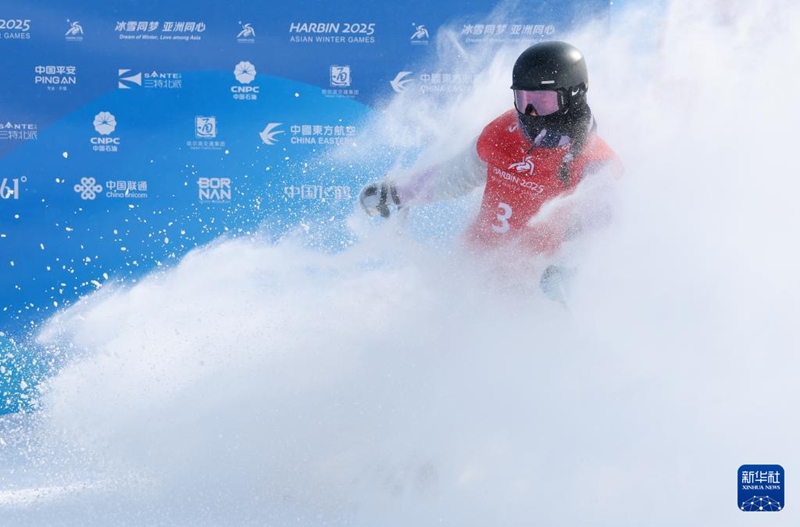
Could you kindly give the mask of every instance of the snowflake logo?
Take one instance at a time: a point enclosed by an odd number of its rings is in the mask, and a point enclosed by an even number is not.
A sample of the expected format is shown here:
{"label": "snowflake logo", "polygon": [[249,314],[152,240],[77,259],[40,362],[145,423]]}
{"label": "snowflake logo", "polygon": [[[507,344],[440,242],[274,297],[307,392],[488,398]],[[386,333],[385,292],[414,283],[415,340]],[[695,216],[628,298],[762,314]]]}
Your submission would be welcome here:
{"label": "snowflake logo", "polygon": [[93,124],[96,131],[102,135],[110,135],[115,129],[117,124],[114,115],[106,111],[104,111],[97,114],[94,118]]}
{"label": "snowflake logo", "polygon": [[237,81],[243,84],[247,84],[251,83],[254,79],[256,75],[256,70],[254,65],[247,61],[241,61],[235,66],[234,73],[235,77]]}
{"label": "snowflake logo", "polygon": [[97,184],[95,178],[91,177],[82,177],[80,183],[74,186],[74,191],[80,194],[82,200],[94,200],[97,194],[102,191],[103,187],[101,185]]}

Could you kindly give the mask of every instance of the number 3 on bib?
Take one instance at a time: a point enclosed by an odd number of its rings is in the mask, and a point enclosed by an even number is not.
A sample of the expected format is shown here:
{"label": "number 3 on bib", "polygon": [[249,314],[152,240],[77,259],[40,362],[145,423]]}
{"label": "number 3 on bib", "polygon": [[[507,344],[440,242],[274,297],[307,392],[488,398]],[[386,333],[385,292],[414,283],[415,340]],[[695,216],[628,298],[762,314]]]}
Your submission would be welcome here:
{"label": "number 3 on bib", "polygon": [[508,220],[512,215],[512,210],[511,206],[502,202],[498,204],[498,207],[502,212],[496,215],[497,223],[492,224],[492,230],[497,233],[505,233],[509,231],[510,227]]}

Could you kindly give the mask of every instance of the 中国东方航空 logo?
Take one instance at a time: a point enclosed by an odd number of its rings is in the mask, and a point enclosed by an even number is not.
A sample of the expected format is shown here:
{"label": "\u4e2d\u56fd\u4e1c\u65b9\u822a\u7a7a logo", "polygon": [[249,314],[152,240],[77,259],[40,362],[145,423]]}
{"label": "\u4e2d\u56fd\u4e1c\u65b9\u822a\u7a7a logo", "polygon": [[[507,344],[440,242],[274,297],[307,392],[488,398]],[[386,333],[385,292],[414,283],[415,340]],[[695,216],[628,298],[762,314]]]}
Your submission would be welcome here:
{"label": "\u4e2d\u56fd\u4e1c\u65b9\u822a\u7a7a logo", "polygon": [[740,510],[746,512],[777,512],[783,510],[785,503],[785,473],[783,467],[779,465],[742,465],[738,470],[737,476],[738,484],[738,505]]}
{"label": "\u4e2d\u56fd\u4e1c\u65b9\u822a\u7a7a logo", "polygon": [[392,89],[397,93],[403,93],[413,87],[418,91],[424,94],[452,94],[467,93],[472,89],[475,79],[474,75],[468,74],[451,73],[441,72],[427,72],[412,76],[414,72],[408,71],[400,71],[390,82]]}
{"label": "\u4e2d\u56fd\u4e1c\u65b9\u822a\u7a7a logo", "polygon": [[284,133],[284,131],[276,129],[283,123],[271,122],[259,133],[259,135],[265,145],[272,146],[276,144],[279,140],[277,136]]}

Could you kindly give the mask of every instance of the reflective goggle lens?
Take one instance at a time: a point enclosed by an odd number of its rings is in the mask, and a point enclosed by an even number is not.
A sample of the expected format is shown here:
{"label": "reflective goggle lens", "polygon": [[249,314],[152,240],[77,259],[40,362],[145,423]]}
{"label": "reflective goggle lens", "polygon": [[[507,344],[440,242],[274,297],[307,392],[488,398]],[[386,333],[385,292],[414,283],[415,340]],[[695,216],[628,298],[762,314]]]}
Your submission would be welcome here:
{"label": "reflective goggle lens", "polygon": [[517,111],[526,115],[543,116],[552,114],[559,110],[559,99],[557,91],[535,90],[537,91],[519,90],[514,90],[515,104]]}

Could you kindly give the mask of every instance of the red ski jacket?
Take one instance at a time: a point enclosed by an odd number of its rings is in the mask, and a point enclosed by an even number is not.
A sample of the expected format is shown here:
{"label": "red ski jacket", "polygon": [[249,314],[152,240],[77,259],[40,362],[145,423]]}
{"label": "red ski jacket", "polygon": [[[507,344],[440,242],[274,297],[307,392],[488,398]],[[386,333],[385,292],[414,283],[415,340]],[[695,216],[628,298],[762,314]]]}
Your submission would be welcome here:
{"label": "red ski jacket", "polygon": [[569,178],[559,178],[561,163],[569,151],[570,143],[549,147],[533,146],[519,128],[516,110],[510,110],[487,125],[477,141],[477,155],[487,164],[486,183],[480,212],[467,233],[468,238],[479,245],[492,246],[519,244],[536,253],[550,253],[558,249],[574,227],[575,205],[567,200],[544,212],[543,205],[554,198],[571,194],[582,180],[596,170],[605,169],[613,171],[613,177],[619,177],[622,171],[620,161],[612,149],[592,131],[581,149],[567,165]]}

